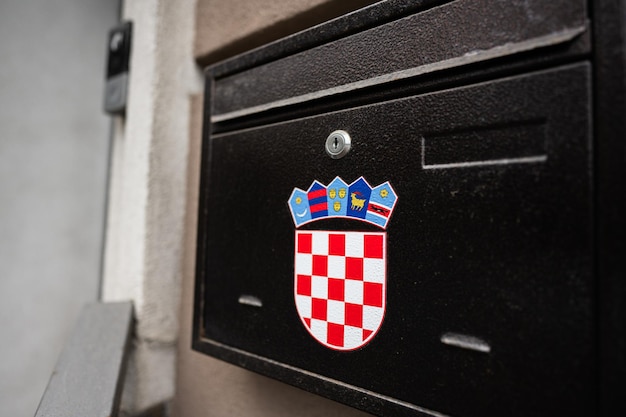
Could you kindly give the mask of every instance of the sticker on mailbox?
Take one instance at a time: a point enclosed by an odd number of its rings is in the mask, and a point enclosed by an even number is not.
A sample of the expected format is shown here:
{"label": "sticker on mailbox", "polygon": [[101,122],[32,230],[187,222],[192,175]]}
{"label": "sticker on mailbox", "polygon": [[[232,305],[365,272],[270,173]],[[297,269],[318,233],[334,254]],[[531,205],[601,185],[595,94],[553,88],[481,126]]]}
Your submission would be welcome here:
{"label": "sticker on mailbox", "polygon": [[[295,230],[294,290],[296,310],[304,326],[313,338],[328,348],[347,351],[360,348],[373,339],[382,324],[386,305],[386,232],[326,230]],[[349,185],[338,177],[326,186],[315,180],[306,192],[295,187],[288,203],[296,228],[304,224],[330,217],[341,217],[371,223],[385,230],[398,198],[388,182],[372,188],[362,176]]]}

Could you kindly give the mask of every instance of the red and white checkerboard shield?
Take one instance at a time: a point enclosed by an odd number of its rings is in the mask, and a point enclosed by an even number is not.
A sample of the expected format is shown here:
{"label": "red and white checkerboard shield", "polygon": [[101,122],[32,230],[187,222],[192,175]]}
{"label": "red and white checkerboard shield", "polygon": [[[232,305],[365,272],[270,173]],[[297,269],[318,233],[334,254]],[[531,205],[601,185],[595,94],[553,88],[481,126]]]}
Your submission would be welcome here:
{"label": "red and white checkerboard shield", "polygon": [[339,350],[353,350],[364,346],[375,336],[383,321],[386,303],[386,232],[320,231],[296,230],[295,243],[295,270],[294,289],[296,307],[302,323],[315,340],[332,349]]}

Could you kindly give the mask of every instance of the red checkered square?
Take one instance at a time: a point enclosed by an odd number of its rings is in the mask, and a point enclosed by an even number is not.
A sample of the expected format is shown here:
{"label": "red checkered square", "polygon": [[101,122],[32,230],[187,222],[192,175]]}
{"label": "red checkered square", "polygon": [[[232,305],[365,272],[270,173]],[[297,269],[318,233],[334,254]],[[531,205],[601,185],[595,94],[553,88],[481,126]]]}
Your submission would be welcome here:
{"label": "red checkered square", "polygon": [[383,259],[383,235],[364,235],[364,256],[367,258],[372,258]]}
{"label": "red checkered square", "polygon": [[300,253],[309,253],[309,255],[312,251],[312,234],[308,233],[299,233],[298,235],[297,246],[297,252]]}
{"label": "red checkered square", "polygon": [[312,260],[312,274],[319,276],[327,276],[328,266],[328,257],[321,255],[313,255]]}
{"label": "red checkered square", "polygon": [[327,343],[334,346],[340,347],[344,347],[344,326],[342,325],[332,323],[328,323],[327,332]]}
{"label": "red checkered square", "polygon": [[346,303],[345,306],[345,324],[350,326],[357,327],[363,327],[363,306],[358,304],[354,304]]}
{"label": "red checkered square", "polygon": [[345,287],[343,279],[339,279],[329,278],[328,283],[328,298],[331,300],[344,301],[345,295]]}
{"label": "red checkered square", "polygon": [[327,300],[323,299],[313,298],[312,303],[311,318],[321,320],[327,320]]}
{"label": "red checkered square", "polygon": [[346,260],[346,276],[345,274],[346,279],[363,280],[363,258],[357,258],[347,257]]}
{"label": "red checkered square", "polygon": [[329,234],[329,255],[345,256],[345,235],[341,234]]}
{"label": "red checkered square", "polygon": [[379,307],[382,307],[383,299],[383,288],[382,284],[375,283],[365,282],[364,287],[363,301],[364,305]]}
{"label": "red checkered square", "polygon": [[299,295],[303,295],[310,296],[311,294],[311,276],[303,275],[298,275],[297,278],[297,294]]}

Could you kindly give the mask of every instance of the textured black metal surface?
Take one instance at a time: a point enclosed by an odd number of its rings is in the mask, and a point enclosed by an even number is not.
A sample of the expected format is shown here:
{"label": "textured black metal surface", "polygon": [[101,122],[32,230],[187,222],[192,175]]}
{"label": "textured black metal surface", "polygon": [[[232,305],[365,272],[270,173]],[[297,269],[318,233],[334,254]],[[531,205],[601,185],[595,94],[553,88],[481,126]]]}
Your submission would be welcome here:
{"label": "textured black metal surface", "polygon": [[352,35],[399,18],[425,10],[453,0],[383,0],[328,22],[294,34],[278,41],[269,44],[250,52],[225,61],[214,67],[213,75],[217,78],[238,72],[282,58],[335,40],[344,37]]}
{"label": "textured black metal surface", "polygon": [[[521,76],[499,80],[205,138],[205,160],[200,211],[195,348],[377,414],[395,415],[419,413],[410,405],[458,416],[593,415],[594,400],[594,347],[590,101],[590,65],[579,64]],[[390,180],[400,198],[388,230],[388,276],[387,311],[382,329],[370,344],[352,353],[329,351],[311,338],[300,323],[293,302],[294,227],[286,202],[294,187],[306,188],[315,179],[328,184],[337,174],[349,182],[362,175],[374,185]],[[352,134],[354,149],[342,160],[332,160],[324,153],[324,140],[330,131],[343,128]],[[440,337],[448,331],[475,336],[490,343],[491,353],[476,352],[441,344]],[[328,220],[306,227],[344,229],[354,227],[347,220]],[[264,301],[261,309],[237,303],[241,294],[251,294]]]}
{"label": "textured black metal surface", "polygon": [[626,133],[626,35],[624,31],[626,16],[626,2],[619,0],[593,2],[596,21],[594,27],[595,113],[595,158],[597,169],[596,191],[598,300],[599,322],[599,354],[601,359],[600,376],[600,407],[602,416],[626,415],[626,397],[622,387],[626,386],[626,276],[624,258],[626,251]]}
{"label": "textured black metal surface", "polygon": [[[506,53],[508,47],[513,53],[514,45],[561,33],[567,30],[584,28],[586,20],[585,0],[561,0],[548,2],[541,0],[503,2],[499,0],[457,0],[324,45],[231,75],[221,77],[215,81],[213,100],[213,117],[270,103],[345,85],[398,71],[437,64],[454,59],[459,61],[448,65],[459,65],[495,48],[500,48],[500,53]],[[537,47],[530,44],[526,47],[533,49]],[[219,66],[215,72],[221,73]]]}
{"label": "textured black metal surface", "polygon": [[[457,86],[461,84],[482,82],[505,76],[517,75],[590,59],[591,45],[591,31],[587,30],[574,41],[509,56],[505,56],[485,62],[479,62],[406,79],[396,81],[334,95],[293,105],[253,113],[247,116],[210,124],[212,133],[220,133],[290,120],[347,108],[372,104],[402,96],[423,94]],[[208,79],[212,79],[213,73],[212,68],[207,75]]]}

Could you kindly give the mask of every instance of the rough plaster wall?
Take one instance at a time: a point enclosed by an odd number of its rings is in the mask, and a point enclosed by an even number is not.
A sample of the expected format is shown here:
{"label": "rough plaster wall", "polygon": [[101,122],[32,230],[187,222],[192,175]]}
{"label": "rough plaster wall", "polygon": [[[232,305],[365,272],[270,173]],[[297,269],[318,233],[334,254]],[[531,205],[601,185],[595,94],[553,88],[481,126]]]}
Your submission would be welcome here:
{"label": "rough plaster wall", "polygon": [[129,96],[126,117],[116,120],[111,177],[109,214],[103,288],[103,298],[108,301],[130,299],[134,301],[137,320],[135,340],[122,405],[123,412],[129,414],[149,408],[172,397],[174,390],[175,343],[177,339],[183,223],[185,210],[188,122],[188,95],[201,90],[201,77],[192,57],[195,0],[171,2],[164,0],[126,0],[123,7],[123,18],[133,21],[133,43],[131,52]]}
{"label": "rough plaster wall", "polygon": [[56,362],[84,304],[97,300],[104,217],[109,138],[109,119],[102,111],[107,30],[117,21],[118,1],[112,0],[0,0],[0,187],[0,417],[33,416]]}
{"label": "rough plaster wall", "polygon": [[196,237],[202,113],[202,100],[199,96],[193,98],[191,116],[190,154],[188,172],[188,187],[187,196],[188,206],[185,227],[183,280],[182,284],[181,323],[177,365],[176,394],[172,408],[172,417],[238,417],[242,416],[259,417],[263,416],[272,417],[363,417],[371,415],[226,363],[191,350]]}

